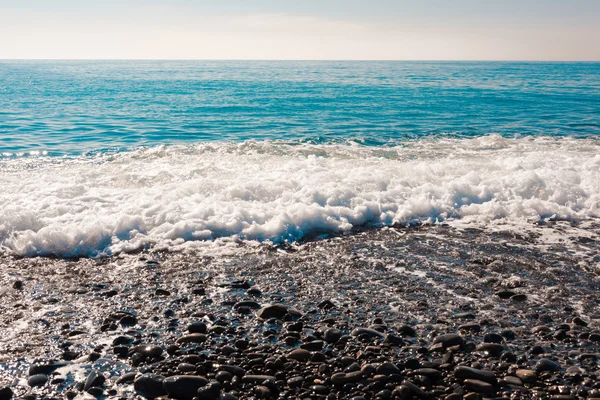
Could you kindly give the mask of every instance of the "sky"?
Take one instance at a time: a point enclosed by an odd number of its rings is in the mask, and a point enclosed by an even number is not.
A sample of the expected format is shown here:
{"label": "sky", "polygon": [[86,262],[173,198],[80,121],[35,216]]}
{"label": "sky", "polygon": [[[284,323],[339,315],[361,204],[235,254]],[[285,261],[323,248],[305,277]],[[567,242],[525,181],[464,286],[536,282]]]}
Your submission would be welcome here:
{"label": "sky", "polygon": [[463,60],[600,61],[600,0],[211,0],[0,0],[0,59],[250,59],[273,60]]}

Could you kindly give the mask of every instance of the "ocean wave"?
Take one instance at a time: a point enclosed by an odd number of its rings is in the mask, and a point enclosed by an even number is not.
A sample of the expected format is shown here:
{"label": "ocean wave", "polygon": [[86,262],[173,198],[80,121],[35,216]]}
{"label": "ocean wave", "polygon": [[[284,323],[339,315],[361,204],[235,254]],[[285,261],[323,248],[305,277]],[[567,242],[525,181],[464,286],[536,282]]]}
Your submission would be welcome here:
{"label": "ocean wave", "polygon": [[351,232],[355,227],[367,225],[378,226],[459,220],[476,225],[531,222],[547,218],[581,220],[600,217],[600,140],[546,137],[509,139],[496,135],[471,139],[435,138],[412,141],[395,146],[377,147],[355,144],[323,144],[250,141],[239,143],[209,143],[181,146],[159,146],[127,152],[110,152],[71,158],[49,157],[0,159],[0,243],[3,252],[21,256],[52,255],[62,257],[97,257],[148,248],[173,249],[177,247],[249,241],[293,242],[326,234]]}

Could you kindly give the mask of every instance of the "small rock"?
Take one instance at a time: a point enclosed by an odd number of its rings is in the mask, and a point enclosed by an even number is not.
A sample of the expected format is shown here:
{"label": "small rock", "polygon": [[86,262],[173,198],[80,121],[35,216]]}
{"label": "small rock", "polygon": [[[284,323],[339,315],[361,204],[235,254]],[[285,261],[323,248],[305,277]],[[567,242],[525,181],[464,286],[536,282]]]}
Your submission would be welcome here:
{"label": "small rock", "polygon": [[547,359],[543,358],[545,359],[538,360],[540,361],[536,364],[535,369],[537,372],[546,371],[555,371],[560,370],[561,367],[555,362],[551,360]]}
{"label": "small rock", "polygon": [[134,388],[137,393],[140,394],[146,398],[152,400],[157,397],[162,396],[167,394],[167,392],[163,386],[164,376],[152,374],[144,374],[137,378],[134,382]]}
{"label": "small rock", "polygon": [[537,376],[535,372],[531,370],[525,369],[520,369],[516,371],[516,376],[521,379],[524,383],[532,383],[536,381],[537,380]]}
{"label": "small rock", "polygon": [[48,381],[48,376],[44,374],[37,374],[29,377],[28,382],[29,386],[33,387],[44,386]]}
{"label": "small rock", "polygon": [[192,334],[186,335],[181,337],[176,340],[176,343],[180,344],[197,343],[202,343],[206,341],[208,337],[204,334],[198,333],[194,333]]}
{"label": "small rock", "polygon": [[485,371],[469,367],[463,366],[459,366],[455,368],[453,373],[456,378],[464,380],[468,379],[484,381],[493,385],[496,381],[496,377],[494,373],[489,371]]}
{"label": "small rock", "polygon": [[307,362],[310,358],[310,353],[308,350],[302,349],[296,349],[287,354],[287,358],[298,361]]}
{"label": "small rock", "polygon": [[268,319],[273,318],[282,319],[288,312],[287,308],[281,304],[273,304],[264,307],[257,311],[257,316],[262,319]]}
{"label": "small rock", "polygon": [[480,381],[481,380],[469,379],[464,380],[464,384],[467,389],[477,393],[489,393],[494,392],[494,389],[492,385],[486,382]]}
{"label": "small rock", "polygon": [[188,326],[188,332],[191,333],[195,333],[206,334],[208,330],[207,325],[203,322],[199,321],[195,321],[197,322],[194,322]]}
{"label": "small rock", "polygon": [[443,334],[445,335],[440,335],[434,338],[433,344],[441,343],[444,348],[453,347],[451,346],[461,345],[464,343],[464,339],[460,336],[456,334]]}
{"label": "small rock", "polygon": [[197,394],[199,389],[207,385],[209,380],[201,376],[180,375],[178,376],[172,376],[164,379],[163,386],[170,397],[182,400],[192,400]]}

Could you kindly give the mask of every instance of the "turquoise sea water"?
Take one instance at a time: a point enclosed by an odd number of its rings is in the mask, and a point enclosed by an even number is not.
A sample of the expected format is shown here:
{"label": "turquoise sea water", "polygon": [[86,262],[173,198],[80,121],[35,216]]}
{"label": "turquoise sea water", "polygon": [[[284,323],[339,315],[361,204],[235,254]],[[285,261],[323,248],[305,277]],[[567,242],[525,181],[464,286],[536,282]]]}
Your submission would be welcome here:
{"label": "turquoise sea water", "polygon": [[552,220],[589,223],[600,218],[600,63],[305,62],[27,61],[0,61],[0,253],[21,255],[102,256],[143,249],[232,251],[262,242],[284,243],[354,232],[354,228],[444,223],[488,229],[512,229],[526,234],[531,224]]}
{"label": "turquoise sea water", "polygon": [[6,155],[34,151],[46,151],[52,155],[74,155],[89,151],[163,144],[209,141],[277,140],[325,143],[352,140],[369,145],[380,145],[431,135],[465,137],[499,134],[507,137],[533,135],[586,137],[600,134],[600,63],[352,62],[112,61],[0,61],[0,152]]}

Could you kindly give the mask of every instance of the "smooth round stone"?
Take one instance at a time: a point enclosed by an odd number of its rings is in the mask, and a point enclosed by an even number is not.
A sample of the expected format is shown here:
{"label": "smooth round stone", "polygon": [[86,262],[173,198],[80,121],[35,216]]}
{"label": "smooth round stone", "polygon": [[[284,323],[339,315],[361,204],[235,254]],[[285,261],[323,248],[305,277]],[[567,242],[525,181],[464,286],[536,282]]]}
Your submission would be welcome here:
{"label": "smooth round stone", "polygon": [[93,387],[98,387],[102,386],[105,382],[106,378],[101,374],[95,370],[92,370],[89,374],[84,385],[83,391],[87,391]]}
{"label": "smooth round stone", "polygon": [[560,365],[555,362],[551,360],[547,359],[543,358],[545,359],[542,359],[536,364],[535,369],[537,372],[546,371],[551,371],[549,372],[560,370]]}
{"label": "smooth round stone", "polygon": [[151,400],[157,397],[162,396],[167,394],[167,392],[163,386],[164,376],[153,374],[144,374],[136,379],[134,382],[134,388],[137,393],[140,394],[146,398]]}
{"label": "smooth round stone", "polygon": [[431,368],[420,368],[413,371],[412,371],[411,375],[416,375],[425,376],[434,380],[439,380],[442,376],[441,372],[435,369]]}
{"label": "smooth round stone", "polygon": [[417,335],[415,329],[408,325],[402,325],[397,329],[398,331],[401,335],[413,337]]}
{"label": "smooth round stone", "polygon": [[52,373],[57,369],[68,365],[71,363],[63,361],[61,362],[55,362],[43,363],[33,364],[30,366],[28,374],[31,375],[43,374],[47,375]]}
{"label": "smooth round stone", "polygon": [[516,371],[516,376],[521,379],[524,383],[532,383],[536,381],[537,380],[537,376],[535,372],[531,370],[525,369],[520,369]]}
{"label": "smooth round stone", "polygon": [[307,343],[303,343],[301,346],[302,349],[310,351],[319,351],[323,348],[324,342],[320,340],[315,340]]}
{"label": "smooth round stone", "polygon": [[281,304],[273,304],[264,307],[257,311],[257,316],[262,319],[266,320],[272,318],[282,319],[288,312],[287,307]]}
{"label": "smooth round stone", "polygon": [[7,387],[4,387],[0,389],[0,400],[10,400],[13,396],[13,392],[11,388]]}
{"label": "smooth round stone", "polygon": [[290,388],[299,387],[304,383],[304,377],[300,376],[295,376],[287,380],[287,384]]}
{"label": "smooth round stone", "polygon": [[490,393],[494,391],[494,389],[492,385],[486,382],[478,380],[472,379],[465,379],[464,384],[467,389],[477,393]]}
{"label": "smooth round stone", "polygon": [[504,348],[501,344],[493,343],[484,343],[482,344],[481,344],[476,347],[476,351],[479,351],[485,353],[489,356],[492,357],[496,357],[496,358],[501,356],[504,350]]}
{"label": "smooth round stone", "polygon": [[313,392],[317,394],[324,395],[328,394],[330,391],[330,390],[327,386],[321,385],[311,385],[309,389]]}
{"label": "smooth round stone", "polygon": [[196,369],[195,365],[187,363],[179,363],[177,367],[177,371],[184,373],[191,372],[195,371]]}
{"label": "smooth round stone", "polygon": [[226,382],[230,382],[233,378],[233,374],[227,371],[220,371],[216,374],[215,378],[217,381],[222,383]]}
{"label": "smooth round stone", "polygon": [[459,366],[455,368],[453,373],[456,378],[464,380],[469,379],[482,381],[493,384],[496,382],[496,377],[494,373],[489,371],[485,371],[465,366]]}
{"label": "smooth round stone", "polygon": [[117,379],[116,384],[119,385],[124,384],[128,384],[134,381],[135,377],[137,374],[137,372],[130,372],[123,375]]}
{"label": "smooth round stone", "polygon": [[387,388],[376,393],[375,398],[378,399],[390,399],[392,396],[392,392],[389,390]]}
{"label": "smooth round stone", "polygon": [[340,330],[332,328],[326,330],[323,337],[324,339],[327,343],[331,343],[333,344],[338,342],[342,335]]}
{"label": "smooth round stone", "polygon": [[103,395],[104,394],[104,390],[100,387],[94,386],[85,391],[91,395],[95,397],[98,397]]}
{"label": "smooth round stone", "polygon": [[181,337],[176,340],[176,343],[181,344],[183,344],[196,343],[196,344],[205,342],[207,340],[207,336],[204,334],[198,333],[195,333],[187,335]]}
{"label": "smooth round stone", "polygon": [[163,386],[170,397],[182,400],[192,400],[198,392],[198,390],[208,384],[208,380],[201,376],[179,375],[181,376],[174,376],[166,378],[163,382]]}
{"label": "smooth round stone", "polygon": [[401,371],[400,370],[396,365],[390,362],[385,362],[380,365],[376,368],[376,372],[377,374],[388,375],[397,374]]}
{"label": "smooth round stone", "polygon": [[34,387],[44,386],[48,381],[48,376],[44,374],[37,374],[29,377],[28,382],[29,386]]}
{"label": "smooth round stone", "polygon": [[392,334],[388,334],[385,336],[384,343],[394,346],[403,346],[404,344],[404,342],[402,338],[398,336]]}
{"label": "smooth round stone", "polygon": [[384,338],[384,334],[376,330],[369,328],[357,327],[359,328],[356,328],[351,332],[351,336],[355,337],[363,335],[369,336],[367,337],[371,338]]}
{"label": "smooth round stone", "polygon": [[489,333],[484,336],[484,342],[489,343],[494,343],[501,344],[503,340],[502,336],[498,334],[494,333]]}
{"label": "smooth round stone", "polygon": [[191,323],[188,327],[188,332],[193,333],[197,333],[204,334],[208,332],[207,326],[204,322],[198,321]]}
{"label": "smooth round stone", "polygon": [[152,345],[139,345],[134,348],[134,352],[138,353],[150,358],[155,358],[161,356],[163,352],[163,350],[160,346]]}
{"label": "smooth round stone", "polygon": [[287,354],[287,358],[298,361],[305,362],[309,360],[310,358],[310,353],[308,350],[302,349],[296,349]]}
{"label": "smooth round stone", "polygon": [[507,340],[514,340],[516,336],[514,331],[510,330],[511,329],[506,329],[501,332],[501,336]]}
{"label": "smooth round stone", "polygon": [[273,376],[267,375],[246,375],[242,377],[242,382],[247,383],[262,384],[264,381],[269,380],[275,380],[277,379]]}
{"label": "smooth round stone", "polygon": [[464,343],[464,339],[460,336],[456,334],[443,334],[445,335],[440,335],[436,337],[435,337],[433,342],[434,344],[441,343],[444,348],[450,347],[458,345],[462,345]]}
{"label": "smooth round stone", "polygon": [[122,335],[115,338],[112,343],[113,346],[122,345],[130,345],[132,342],[133,344],[134,339],[133,337],[126,335]]}
{"label": "smooth round stone", "polygon": [[505,290],[503,291],[496,292],[496,296],[500,297],[502,299],[508,299],[515,295],[516,293],[512,291]]}
{"label": "smooth round stone", "polygon": [[511,301],[516,302],[523,302],[527,300],[527,295],[523,294],[516,294],[510,297],[510,299]]}
{"label": "smooth round stone", "polygon": [[523,385],[523,381],[519,378],[514,376],[505,376],[503,379],[504,383],[509,384],[507,385],[521,386]]}

